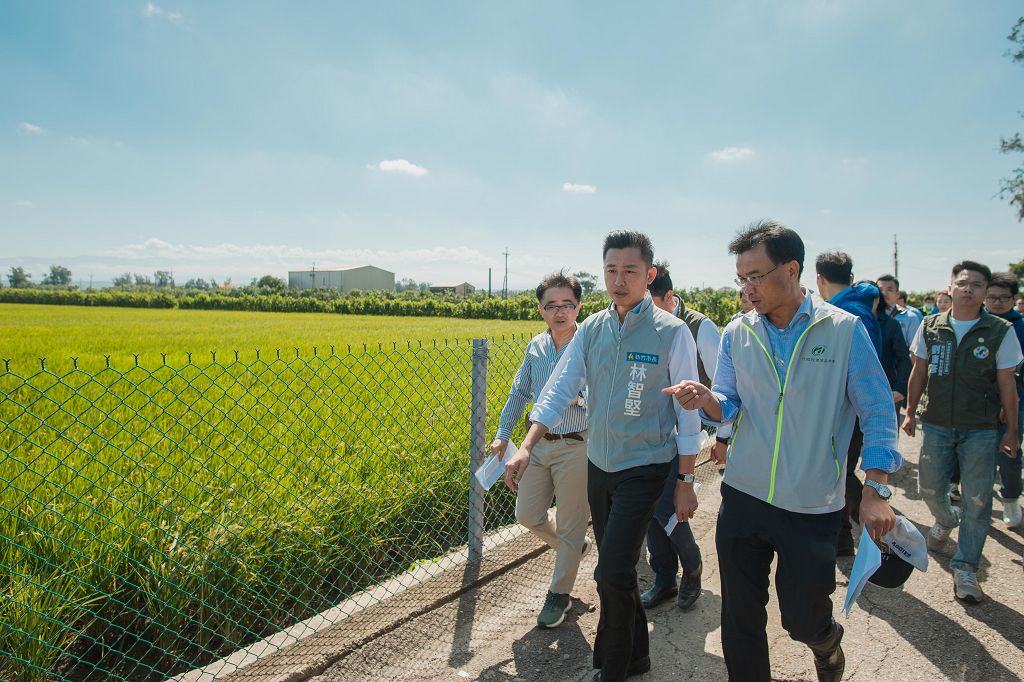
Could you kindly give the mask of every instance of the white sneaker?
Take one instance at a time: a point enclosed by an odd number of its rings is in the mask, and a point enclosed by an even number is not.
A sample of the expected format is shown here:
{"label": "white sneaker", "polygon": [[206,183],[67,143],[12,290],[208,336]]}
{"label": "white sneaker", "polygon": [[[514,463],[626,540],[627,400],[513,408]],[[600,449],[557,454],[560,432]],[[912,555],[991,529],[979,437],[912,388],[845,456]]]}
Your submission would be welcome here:
{"label": "white sneaker", "polygon": [[985,596],[977,582],[976,574],[970,571],[958,569],[954,569],[954,594],[956,598],[971,603],[979,603],[983,600]]}
{"label": "white sneaker", "polygon": [[951,554],[950,547],[950,534],[953,529],[945,528],[937,523],[931,527],[926,539],[927,547],[930,551],[945,554]]}
{"label": "white sneaker", "polygon": [[585,536],[583,546],[581,553],[581,559],[588,554],[592,547],[592,543],[589,538]]}
{"label": "white sneaker", "polygon": [[1016,499],[1003,501],[1003,519],[1009,528],[1013,528],[1021,526],[1024,519],[1024,515],[1019,498]]}

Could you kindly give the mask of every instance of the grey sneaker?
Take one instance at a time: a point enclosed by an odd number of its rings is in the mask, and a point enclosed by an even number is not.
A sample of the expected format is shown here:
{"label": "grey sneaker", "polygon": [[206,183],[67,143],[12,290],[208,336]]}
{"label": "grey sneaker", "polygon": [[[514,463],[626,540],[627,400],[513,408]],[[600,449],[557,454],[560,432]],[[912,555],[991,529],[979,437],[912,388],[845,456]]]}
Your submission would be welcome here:
{"label": "grey sneaker", "polygon": [[956,598],[966,602],[976,604],[981,602],[984,598],[984,594],[977,581],[976,573],[970,571],[958,569],[954,569],[954,594]]}
{"label": "grey sneaker", "polygon": [[950,541],[950,534],[952,529],[945,528],[937,523],[933,525],[928,533],[926,540],[928,550],[942,554],[951,554]]}
{"label": "grey sneaker", "polygon": [[589,552],[592,548],[592,542],[589,538],[585,536],[581,553],[581,558],[585,557]]}
{"label": "grey sneaker", "polygon": [[560,626],[571,607],[571,600],[569,594],[559,594],[548,591],[546,599],[543,607],[537,618],[538,627],[549,628]]}

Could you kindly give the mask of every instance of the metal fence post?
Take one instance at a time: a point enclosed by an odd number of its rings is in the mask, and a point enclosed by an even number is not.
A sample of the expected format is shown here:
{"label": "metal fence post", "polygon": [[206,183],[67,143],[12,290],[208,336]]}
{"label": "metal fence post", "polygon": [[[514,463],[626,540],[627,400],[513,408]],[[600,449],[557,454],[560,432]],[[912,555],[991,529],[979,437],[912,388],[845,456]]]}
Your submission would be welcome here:
{"label": "metal fence post", "polygon": [[486,390],[489,348],[488,339],[473,339],[472,364],[471,419],[470,486],[468,512],[468,553],[470,562],[482,560],[485,519],[485,492],[475,475],[478,468],[482,465],[487,445],[487,399]]}

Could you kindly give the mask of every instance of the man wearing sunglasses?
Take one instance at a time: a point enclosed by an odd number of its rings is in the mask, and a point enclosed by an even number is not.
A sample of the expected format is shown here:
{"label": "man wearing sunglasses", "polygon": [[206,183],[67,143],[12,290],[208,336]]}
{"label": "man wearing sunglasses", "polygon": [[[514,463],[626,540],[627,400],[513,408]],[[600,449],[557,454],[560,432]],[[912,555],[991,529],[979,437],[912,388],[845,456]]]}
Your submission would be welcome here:
{"label": "man wearing sunglasses", "polygon": [[754,310],[728,323],[723,333],[713,388],[689,380],[669,389],[684,409],[699,410],[703,420],[712,424],[734,424],[715,536],[722,582],[722,644],[730,679],[768,682],[771,674],[766,624],[769,580],[772,561],[778,559],[775,581],[784,628],[794,640],[807,644],[812,652],[819,681],[839,681],[844,671],[843,629],[832,616],[837,546],[844,503],[846,457],[856,418],[863,432],[862,465],[866,487],[860,507],[860,522],[876,540],[895,526],[895,515],[888,505],[887,475],[901,467],[893,395],[871,339],[858,318],[822,300],[800,285],[805,249],[799,234],[775,221],[760,221],[740,232],[728,247],[736,257],[737,286],[747,293]]}

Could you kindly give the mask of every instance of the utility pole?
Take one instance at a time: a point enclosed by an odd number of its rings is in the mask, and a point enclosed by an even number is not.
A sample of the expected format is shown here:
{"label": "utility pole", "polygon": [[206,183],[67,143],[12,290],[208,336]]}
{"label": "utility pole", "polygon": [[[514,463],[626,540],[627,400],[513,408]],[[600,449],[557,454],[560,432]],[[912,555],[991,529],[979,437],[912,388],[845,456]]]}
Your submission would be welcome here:
{"label": "utility pole", "polygon": [[312,268],[310,276],[311,276],[311,289],[315,289],[315,262],[312,263]]}
{"label": "utility pole", "polygon": [[503,253],[505,260],[505,271],[503,287],[503,299],[507,299],[508,291],[508,258],[510,254],[507,246]]}
{"label": "utility pole", "polygon": [[492,268],[488,267],[488,297],[492,296]]}
{"label": "utility pole", "polygon": [[899,277],[899,264],[898,245],[897,236],[894,232],[893,239],[894,250],[893,252],[894,276],[898,281]]}

